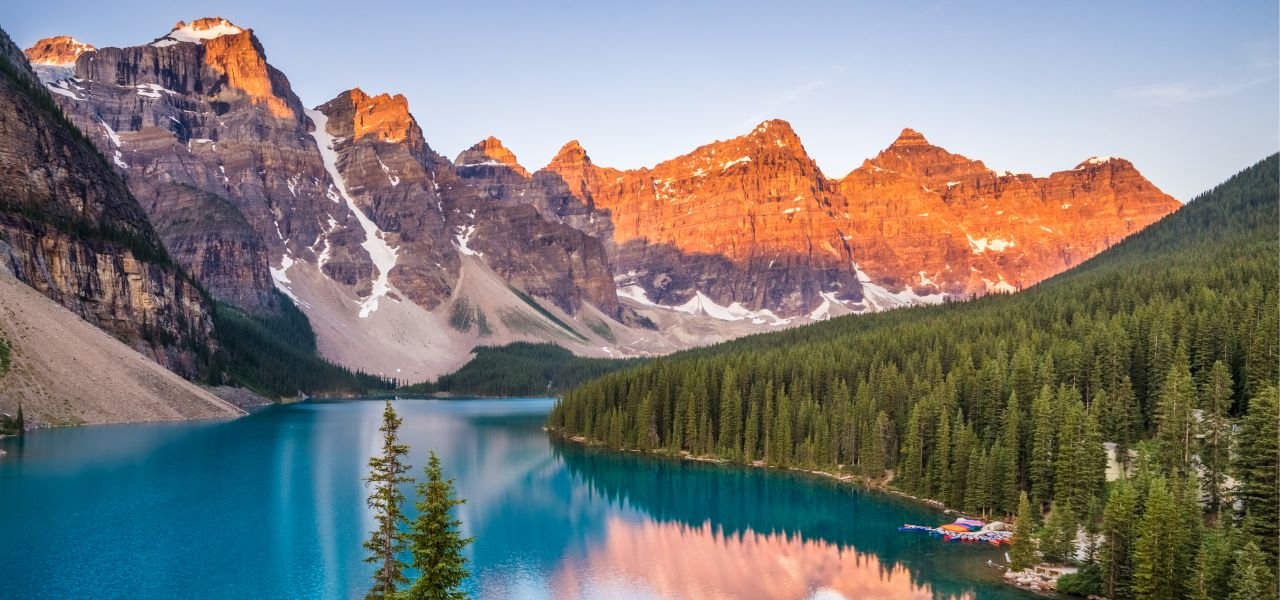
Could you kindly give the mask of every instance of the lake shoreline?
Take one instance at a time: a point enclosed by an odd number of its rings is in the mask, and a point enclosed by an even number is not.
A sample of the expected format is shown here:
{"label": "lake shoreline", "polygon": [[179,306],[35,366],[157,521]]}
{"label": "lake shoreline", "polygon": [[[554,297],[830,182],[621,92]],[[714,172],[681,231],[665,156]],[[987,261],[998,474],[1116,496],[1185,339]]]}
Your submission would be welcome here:
{"label": "lake shoreline", "polygon": [[[838,474],[825,471],[812,470],[790,467],[769,466],[762,461],[754,461],[750,463],[742,463],[720,458],[690,455],[686,450],[677,455],[666,452],[645,452],[635,449],[620,450],[609,448],[603,443],[590,440],[580,435],[569,435],[558,429],[545,426],[541,429],[549,435],[562,440],[588,447],[597,447],[616,452],[634,453],[676,460],[730,465],[797,473],[831,479],[845,484],[854,485],[897,497],[927,506],[947,516],[971,518],[971,515],[947,506],[940,501],[915,496],[887,486],[886,483],[877,483],[864,477],[850,474]],[[885,482],[893,480],[892,474]]]}
{"label": "lake shoreline", "polygon": [[[823,471],[786,467],[769,466],[762,461],[754,461],[750,463],[741,463],[719,458],[694,456],[683,450],[678,456],[667,452],[644,452],[637,449],[620,450],[607,447],[604,443],[594,441],[580,435],[568,435],[559,429],[543,426],[542,428],[549,436],[585,447],[601,448],[613,452],[632,453],[674,460],[730,465],[794,473],[823,478],[889,495],[928,507],[948,516],[975,518],[968,514],[949,507],[940,501],[918,497],[885,485],[894,478],[892,474],[882,483],[876,483],[864,477],[850,474],[839,474]],[[1041,591],[1024,588],[1001,576],[1001,583],[1045,597],[1058,597]],[[1007,569],[1006,565],[995,565]]]}

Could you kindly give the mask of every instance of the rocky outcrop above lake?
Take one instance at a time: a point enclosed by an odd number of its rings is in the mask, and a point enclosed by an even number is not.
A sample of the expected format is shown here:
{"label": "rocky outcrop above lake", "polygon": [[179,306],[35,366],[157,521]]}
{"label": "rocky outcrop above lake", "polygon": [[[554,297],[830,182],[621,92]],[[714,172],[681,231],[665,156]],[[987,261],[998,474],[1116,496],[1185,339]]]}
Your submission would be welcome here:
{"label": "rocky outcrop above lake", "polygon": [[5,34],[0,34],[0,189],[0,263],[19,280],[177,373],[193,377],[201,367],[202,356],[216,348],[211,336],[210,306],[194,283],[172,263],[149,219],[122,181],[91,144],[60,112],[22,55]]}

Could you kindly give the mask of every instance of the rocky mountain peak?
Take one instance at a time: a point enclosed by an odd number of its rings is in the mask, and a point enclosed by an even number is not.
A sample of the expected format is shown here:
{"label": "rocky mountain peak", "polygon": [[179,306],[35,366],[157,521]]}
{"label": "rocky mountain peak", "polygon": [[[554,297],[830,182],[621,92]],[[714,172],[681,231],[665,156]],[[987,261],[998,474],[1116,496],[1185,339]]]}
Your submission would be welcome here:
{"label": "rocky mountain peak", "polygon": [[939,179],[945,182],[979,174],[987,174],[991,172],[983,163],[948,151],[932,144],[919,132],[910,128],[904,128],[892,144],[864,165],[877,169],[917,175],[930,180]]}
{"label": "rocky mountain peak", "polygon": [[206,41],[227,35],[243,34],[246,30],[236,26],[226,19],[221,17],[205,17],[196,19],[189,24],[183,21],[178,21],[170,32],[155,41],[152,45],[162,47],[178,43],[193,43],[202,44]]}
{"label": "rocky mountain peak", "polygon": [[[234,97],[242,95],[277,119],[297,121],[301,109],[283,74],[269,65],[263,48],[251,30],[239,27],[221,17],[206,17],[187,23],[180,20],[169,33],[144,46],[142,54],[131,48],[99,51],[96,60],[110,65],[100,65],[78,76],[85,79],[139,83],[158,83],[171,90],[192,91],[199,89],[204,93],[235,90]],[[118,68],[129,75],[121,77],[106,74],[110,68]],[[213,73],[201,72],[204,68],[210,69]],[[150,78],[162,81],[141,81]]]}
{"label": "rocky mountain peak", "polygon": [[403,95],[378,94],[371,96],[358,87],[339,93],[336,97],[316,108],[331,119],[328,125],[331,132],[340,137],[349,137],[355,140],[369,138],[375,141],[394,143],[403,142],[411,136],[416,124],[409,112],[407,100]]}
{"label": "rocky mountain peak", "polygon": [[477,166],[486,165],[507,167],[524,177],[530,176],[527,170],[520,165],[515,154],[505,147],[499,138],[490,136],[459,154],[454,164],[458,166]]}
{"label": "rocky mountain peak", "polygon": [[586,151],[580,144],[576,138],[564,144],[547,166],[548,170],[557,170],[561,167],[591,165],[591,160]]}
{"label": "rocky mountain peak", "polygon": [[1107,156],[1093,156],[1083,161],[1076,166],[1073,170],[1085,170],[1107,168],[1119,169],[1134,168],[1131,162],[1123,158]]}
{"label": "rocky mountain peak", "polygon": [[32,46],[24,51],[28,59],[33,66],[37,65],[60,66],[66,67],[73,66],[80,55],[97,50],[94,46],[80,41],[70,36],[63,35],[41,39]]}
{"label": "rocky mountain peak", "polygon": [[353,134],[356,140],[371,136],[378,140],[390,143],[402,142],[409,136],[410,128],[415,124],[409,112],[407,99],[401,94],[390,95],[386,93],[370,96],[359,88],[354,88],[346,93],[353,108]]}
{"label": "rocky mountain peak", "polygon": [[931,146],[923,134],[911,128],[904,128],[890,147],[893,148],[899,148],[917,146]]}
{"label": "rocky mountain peak", "polygon": [[746,137],[764,140],[775,141],[799,141],[799,137],[794,131],[790,123],[781,119],[771,119],[762,122],[753,129]]}

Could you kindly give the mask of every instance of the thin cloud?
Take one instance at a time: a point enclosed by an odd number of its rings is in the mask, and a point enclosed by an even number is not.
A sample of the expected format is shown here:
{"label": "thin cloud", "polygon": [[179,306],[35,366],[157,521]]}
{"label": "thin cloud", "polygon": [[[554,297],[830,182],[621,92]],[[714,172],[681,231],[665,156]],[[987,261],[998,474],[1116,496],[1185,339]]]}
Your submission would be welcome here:
{"label": "thin cloud", "polygon": [[1159,84],[1121,89],[1116,92],[1120,97],[1153,104],[1180,104],[1197,102],[1208,99],[1231,96],[1262,84],[1274,81],[1275,77],[1269,77],[1228,84],[1209,85],[1194,83],[1177,83]]}
{"label": "thin cloud", "polygon": [[[764,110],[753,114],[748,117],[744,126],[748,127],[753,126],[769,118],[780,118],[779,112],[786,106],[811,94],[829,83],[826,79],[820,78],[811,80],[800,85],[784,90],[764,105]],[[837,73],[844,69],[837,68]]]}

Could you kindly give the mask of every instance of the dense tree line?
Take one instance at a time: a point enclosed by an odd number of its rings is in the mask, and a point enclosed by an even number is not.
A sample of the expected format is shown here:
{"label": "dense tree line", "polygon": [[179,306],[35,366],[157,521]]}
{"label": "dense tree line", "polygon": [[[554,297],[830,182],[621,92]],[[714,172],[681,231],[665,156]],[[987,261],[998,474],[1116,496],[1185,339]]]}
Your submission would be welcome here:
{"label": "dense tree line", "polygon": [[560,346],[544,343],[517,342],[497,347],[482,346],[475,349],[476,356],[457,371],[440,377],[437,381],[407,386],[399,390],[408,393],[446,393],[479,396],[541,396],[559,393],[590,379],[641,363],[641,359],[603,359],[579,357]]}
{"label": "dense tree line", "polygon": [[[662,359],[593,380],[567,393],[548,419],[550,428],[622,449],[689,454],[771,465],[856,473],[976,514],[1015,515],[1025,492],[1028,530],[1038,560],[1075,560],[1074,536],[1080,529],[1107,543],[1090,554],[1112,599],[1195,597],[1196,576],[1210,597],[1224,596],[1230,587],[1211,585],[1233,574],[1274,575],[1277,554],[1278,472],[1276,393],[1280,325],[1277,156],[1271,156],[1147,229],[1071,271],[1016,295],[842,319],[799,329],[751,337]],[[1130,476],[1108,485],[1106,441]]]}
{"label": "dense tree line", "polygon": [[220,347],[209,365],[209,383],[243,386],[267,397],[284,397],[299,394],[358,394],[395,388],[394,381],[361,372],[354,372],[329,362],[318,355],[314,333],[306,317],[292,302],[277,291],[273,291],[280,309],[273,315],[253,315],[221,302],[217,303],[214,314],[215,333]]}

